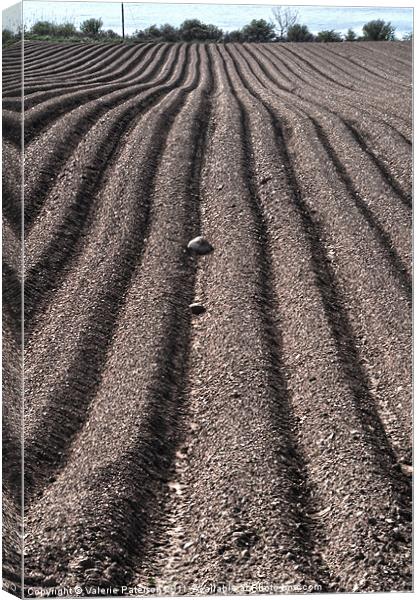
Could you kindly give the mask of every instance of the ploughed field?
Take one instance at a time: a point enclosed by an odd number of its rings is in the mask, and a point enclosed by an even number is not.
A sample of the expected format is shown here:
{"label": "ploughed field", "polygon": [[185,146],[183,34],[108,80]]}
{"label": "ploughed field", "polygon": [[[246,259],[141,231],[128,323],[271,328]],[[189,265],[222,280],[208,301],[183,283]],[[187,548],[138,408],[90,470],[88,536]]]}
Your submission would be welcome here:
{"label": "ploughed field", "polygon": [[[207,593],[210,585],[251,586],[255,592],[301,589],[384,591],[411,589],[410,561],[411,407],[411,47],[410,43],[73,45],[29,42],[25,44],[25,183],[24,187],[25,277],[25,586],[97,586],[159,586],[159,593]],[[20,500],[20,483],[16,473],[20,449],[19,359],[20,195],[20,47],[12,47],[3,54],[5,329],[5,468],[5,578],[18,584],[19,541],[15,529]],[[212,254],[198,257],[186,252],[187,241],[202,233],[214,247]],[[195,316],[188,306],[197,301],[207,310]]]}

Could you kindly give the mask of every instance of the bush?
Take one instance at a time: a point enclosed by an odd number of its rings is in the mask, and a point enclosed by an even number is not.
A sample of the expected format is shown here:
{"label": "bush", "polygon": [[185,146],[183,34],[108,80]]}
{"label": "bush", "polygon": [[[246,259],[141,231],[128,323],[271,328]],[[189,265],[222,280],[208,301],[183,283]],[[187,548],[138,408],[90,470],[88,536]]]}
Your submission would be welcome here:
{"label": "bush", "polygon": [[318,42],[341,42],[342,38],[340,33],[333,30],[325,30],[318,33],[316,38]]}
{"label": "bush", "polygon": [[390,22],[386,23],[382,20],[373,20],[363,25],[363,39],[367,41],[387,41],[394,40],[395,29]]}
{"label": "bush", "polygon": [[30,33],[34,35],[45,36],[51,36],[56,35],[57,26],[53,23],[48,21],[38,21],[32,25],[31,30],[30,28]]}
{"label": "bush", "polygon": [[160,31],[162,38],[166,41],[170,42],[174,42],[179,40],[179,33],[178,29],[173,26],[169,24],[165,24],[160,27]]}
{"label": "bush", "polygon": [[80,29],[82,33],[90,37],[98,37],[99,34],[103,25],[102,19],[96,19],[93,18],[86,20],[80,25]]}
{"label": "bush", "polygon": [[219,28],[211,24],[207,25],[196,19],[189,19],[191,20],[186,20],[180,25],[179,32],[179,38],[185,41],[221,40],[223,36],[223,31]]}
{"label": "bush", "polygon": [[223,38],[224,34],[223,30],[214,25],[210,24],[207,27],[207,40],[214,41],[221,41]]}
{"label": "bush", "polygon": [[350,28],[345,35],[345,40],[348,41],[352,42],[357,40],[357,37],[354,31]]}
{"label": "bush", "polygon": [[102,35],[104,38],[113,40],[120,39],[121,37],[118,33],[113,30],[110,29],[103,32],[102,31]]}
{"label": "bush", "polygon": [[306,25],[296,24],[288,28],[287,33],[287,41],[292,42],[310,42],[314,40],[314,36],[308,29]]}
{"label": "bush", "polygon": [[8,45],[12,43],[17,39],[15,35],[11,30],[7,29],[3,29],[2,32],[2,45],[4,46]]}
{"label": "bush", "polygon": [[412,41],[413,39],[413,32],[409,32],[409,33],[404,34],[402,38],[403,41]]}
{"label": "bush", "polygon": [[227,32],[224,37],[224,40],[226,43],[231,42],[242,42],[243,40],[243,35],[241,30],[232,30],[234,31]]}
{"label": "bush", "polygon": [[200,20],[196,19],[190,19],[185,21],[180,25],[179,32],[180,38],[185,41],[201,40],[205,39],[206,35],[205,26]]}
{"label": "bush", "polygon": [[242,36],[244,41],[251,42],[270,42],[274,40],[276,36],[275,31],[275,26],[273,23],[269,23],[263,19],[253,20],[247,25],[242,29]]}
{"label": "bush", "polygon": [[55,25],[55,33],[52,35],[55,35],[63,37],[70,37],[75,36],[77,35],[77,31],[75,25],[71,23],[67,22],[62,24]]}
{"label": "bush", "polygon": [[132,35],[132,39],[136,41],[142,41],[146,39],[143,30],[135,30]]}

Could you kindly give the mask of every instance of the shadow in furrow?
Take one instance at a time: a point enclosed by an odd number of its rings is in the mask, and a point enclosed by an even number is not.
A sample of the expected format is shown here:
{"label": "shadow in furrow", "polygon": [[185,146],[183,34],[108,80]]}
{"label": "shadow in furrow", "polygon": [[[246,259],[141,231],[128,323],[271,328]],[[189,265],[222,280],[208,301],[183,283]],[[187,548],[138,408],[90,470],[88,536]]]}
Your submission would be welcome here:
{"label": "shadow in furrow", "polygon": [[313,272],[316,276],[327,319],[335,340],[338,355],[347,381],[352,391],[356,409],[359,415],[359,422],[381,469],[388,476],[400,505],[403,518],[408,525],[411,517],[411,480],[397,469],[388,470],[388,464],[397,465],[398,460],[388,438],[376,407],[375,401],[369,390],[369,380],[362,363],[356,343],[356,338],[342,297],[338,285],[334,271],[321,240],[326,238],[321,225],[313,219],[303,198],[288,148],[289,136],[291,132],[285,125],[280,123],[272,110],[259,94],[251,91],[245,82],[233,57],[233,62],[245,88],[265,107],[276,135],[276,144],[281,162],[284,165],[290,189],[302,220],[303,228],[310,246]]}
{"label": "shadow in furrow", "polygon": [[412,289],[412,283],[408,271],[394,248],[390,237],[374,216],[373,213],[362,199],[355,188],[349,175],[329,141],[324,131],[315,119],[307,115],[313,124],[319,139],[326,151],[335,167],[337,173],[344,184],[356,207],[365,219],[370,227],[383,250],[390,268],[404,293],[408,302],[411,303]]}
{"label": "shadow in furrow", "polygon": [[21,203],[19,195],[21,188],[20,182],[14,182],[15,189],[12,189],[5,179],[3,174],[2,191],[2,208],[4,217],[6,218],[16,236],[20,238],[21,234]]}
{"label": "shadow in furrow", "polygon": [[400,199],[404,205],[411,209],[412,207],[412,199],[411,194],[406,194],[395,179],[388,171],[383,163],[369,148],[363,137],[356,128],[355,124],[345,121],[345,124],[351,133],[353,137],[362,149],[369,157],[378,169],[383,178],[386,182]]}
{"label": "shadow in furrow", "polygon": [[[184,251],[180,274],[174,281],[170,296],[175,300],[169,303],[165,319],[166,333],[162,337],[164,342],[160,350],[161,362],[153,384],[146,392],[150,399],[146,418],[141,424],[142,435],[138,435],[136,443],[122,457],[93,474],[86,484],[92,491],[83,507],[86,515],[94,514],[103,497],[103,490],[107,490],[110,482],[116,482],[120,494],[106,494],[106,513],[112,520],[112,541],[107,524],[100,526],[93,525],[96,552],[107,559],[111,555],[113,562],[106,575],[99,571],[89,574],[89,585],[129,585],[136,569],[149,559],[148,552],[155,551],[154,543],[161,527],[161,518],[159,498],[162,484],[167,481],[179,443],[182,407],[186,400],[185,395],[189,349],[191,341],[191,312],[185,309],[194,297],[196,265]],[[185,224],[188,238],[199,229],[199,213],[197,201],[200,191],[201,170],[209,119],[210,90],[203,93],[197,119],[193,125],[194,145],[193,159],[189,169],[187,188],[188,192]],[[83,539],[89,539],[90,522],[88,517],[83,523]],[[81,581],[85,575],[82,569],[74,573]],[[148,238],[150,227],[146,233]],[[140,268],[141,260],[136,268]]]}
{"label": "shadow in furrow", "polygon": [[[48,155],[45,159],[38,184],[36,188],[31,195],[32,198],[25,197],[24,213],[25,229],[29,229],[42,207],[45,199],[47,195],[57,180],[53,175],[59,172],[62,167],[75,149],[80,141],[87,132],[106,112],[116,108],[117,104],[127,101],[132,95],[128,87],[127,95],[115,102],[111,96],[107,101],[102,100],[97,102],[91,114],[78,120],[77,124],[71,130],[71,136],[64,139],[52,155]],[[155,95],[151,95],[143,104],[131,110],[131,118],[137,112],[145,110],[149,105],[157,101],[164,91],[160,91]],[[166,54],[162,55],[158,65],[162,66],[166,58]],[[146,91],[151,86],[145,82],[142,91]],[[164,83],[170,76],[172,69],[161,82]],[[117,133],[121,128],[116,124]],[[150,74],[151,78],[155,72],[154,70]]]}
{"label": "shadow in furrow", "polygon": [[[144,210],[135,212],[136,222],[131,228],[134,233],[129,244],[121,252],[120,263],[113,273],[114,278],[107,286],[104,295],[96,306],[90,321],[96,326],[86,329],[80,337],[78,345],[79,350],[74,356],[73,361],[65,380],[60,387],[53,392],[53,402],[49,403],[44,413],[43,422],[53,424],[51,432],[44,426],[44,445],[32,445],[30,457],[26,459],[25,484],[26,504],[31,501],[34,493],[41,494],[46,480],[51,482],[55,480],[57,472],[65,463],[66,456],[71,449],[72,441],[84,422],[89,404],[97,391],[111,341],[118,325],[119,315],[134,273],[142,262],[144,249],[144,240],[148,238],[151,218],[151,207],[150,203],[157,173],[159,168],[172,124],[185,103],[187,94],[196,85],[197,73],[192,83],[182,90],[170,110],[160,116],[159,127],[160,134],[152,151],[148,164],[144,168],[144,178],[142,182],[142,197],[146,199]],[[69,381],[73,391],[71,407],[68,407]],[[64,411],[57,423],[57,407],[61,407]],[[45,452],[46,439],[53,449],[47,454]],[[186,77],[186,68],[182,72]],[[189,62],[185,58],[185,66]]]}
{"label": "shadow in furrow", "polygon": [[352,328],[349,317],[339,290],[334,271],[321,240],[326,237],[319,222],[314,221],[302,197],[291,159],[288,153],[287,134],[281,127],[272,114],[271,116],[277,136],[279,152],[286,168],[287,174],[308,240],[310,244],[313,269],[316,275],[327,319],[334,336],[340,361],[348,383],[352,391],[359,417],[359,421],[376,457],[376,461],[388,475],[402,507],[410,505],[411,485],[409,478],[396,471],[388,472],[388,464],[396,465],[398,461],[393,449],[388,439],[382,422],[378,414],[374,399],[369,390],[369,380],[362,363],[356,343],[356,337]]}
{"label": "shadow in furrow", "polygon": [[[317,546],[322,536],[322,531],[317,523],[316,528],[316,540],[313,535],[313,524],[307,514],[315,512],[307,472],[307,467],[303,458],[299,451],[297,439],[293,432],[297,430],[297,424],[289,400],[287,381],[282,356],[282,339],[280,328],[277,324],[279,311],[272,287],[274,277],[268,230],[257,186],[249,120],[246,110],[233,84],[223,54],[219,51],[229,83],[230,89],[239,107],[242,130],[241,135],[243,142],[243,160],[242,169],[247,179],[251,200],[251,210],[255,218],[258,232],[258,251],[260,264],[259,283],[261,302],[260,314],[269,355],[270,370],[269,375],[271,389],[278,393],[281,389],[281,399],[279,395],[272,417],[276,423],[286,424],[285,428],[281,425],[282,435],[286,436],[286,445],[292,462],[287,467],[289,480],[292,485],[289,501],[291,507],[301,505],[305,510],[293,510],[295,518],[301,525],[294,533],[301,547],[305,549],[305,556],[309,557],[309,562],[316,565],[316,581],[322,585],[322,591],[327,591],[330,575],[327,567],[317,552]],[[241,80],[241,75],[232,59]]]}
{"label": "shadow in furrow", "polygon": [[[106,138],[96,152],[97,162],[95,170],[91,170],[84,180],[73,204],[37,263],[33,267],[26,277],[25,298],[25,335],[30,336],[37,315],[43,308],[51,290],[58,286],[65,276],[67,264],[81,252],[83,244],[83,231],[87,225],[94,197],[101,188],[103,183],[117,161],[126,137],[143,115],[146,108],[150,109],[158,103],[161,98],[162,92],[150,97],[147,102],[132,107],[120,120],[115,122],[110,136]],[[185,67],[187,62],[185,59],[184,66],[179,77],[182,82],[185,75]]]}
{"label": "shadow in furrow", "polygon": [[7,311],[11,319],[12,329],[15,338],[20,344],[20,340],[22,321],[22,286],[17,273],[3,260],[2,265],[2,293],[3,309]]}
{"label": "shadow in furrow", "polygon": [[[344,166],[340,160],[332,146],[329,142],[325,133],[317,121],[305,110],[301,108],[299,110],[308,118],[315,128],[320,141],[331,160],[339,177],[344,184],[356,207],[365,219],[370,227],[373,231],[384,252],[391,270],[399,283],[409,302],[411,302],[412,287],[411,280],[404,264],[394,248],[390,237],[374,216],[372,212],[361,198]],[[243,54],[240,53],[254,76],[261,85],[266,88],[266,87],[260,79],[254,72]],[[353,134],[352,129],[343,121],[339,115],[331,111],[348,128],[349,132]],[[383,166],[379,172],[384,176],[385,171]],[[268,78],[273,81],[272,77],[262,69]],[[240,74],[240,70],[235,61],[236,69]],[[367,156],[370,156],[370,152],[366,147]],[[384,179],[391,185],[390,180],[386,178]],[[294,108],[287,104],[288,108],[292,110]],[[358,138],[353,136],[356,142],[359,142]],[[364,145],[360,146],[364,151]],[[244,81],[242,74],[241,79]],[[260,63],[255,59],[258,64]]]}

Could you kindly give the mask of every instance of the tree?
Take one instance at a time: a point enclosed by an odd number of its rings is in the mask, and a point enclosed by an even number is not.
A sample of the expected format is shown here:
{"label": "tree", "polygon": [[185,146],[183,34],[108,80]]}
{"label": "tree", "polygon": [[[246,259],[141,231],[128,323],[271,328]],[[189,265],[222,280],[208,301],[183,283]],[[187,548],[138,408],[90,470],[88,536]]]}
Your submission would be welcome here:
{"label": "tree", "polygon": [[345,35],[345,40],[351,42],[356,41],[357,37],[353,29],[349,28],[351,29],[348,29],[346,34]]}
{"label": "tree", "polygon": [[172,42],[176,42],[179,38],[179,33],[178,29],[173,26],[169,24],[165,24],[160,27],[160,29],[161,35],[165,41]]}
{"label": "tree", "polygon": [[383,20],[377,19],[379,20],[373,20],[363,25],[363,39],[367,41],[387,41],[394,40],[395,29],[389,21],[387,24]]}
{"label": "tree", "polygon": [[7,29],[3,29],[2,32],[2,45],[5,46],[10,44],[15,41],[15,35],[11,30]]}
{"label": "tree", "polygon": [[82,33],[90,37],[98,37],[99,34],[103,25],[102,19],[89,18],[91,19],[86,20],[80,25],[80,29]]}
{"label": "tree", "polygon": [[182,40],[187,41],[191,41],[195,40],[199,41],[210,40],[215,40],[222,39],[223,35],[223,31],[214,25],[210,24],[205,24],[197,19],[190,19],[185,21],[180,25],[179,34]]}
{"label": "tree", "polygon": [[186,20],[180,25],[179,32],[181,39],[185,41],[202,40],[206,40],[206,32],[205,25],[200,20],[196,19],[190,19]]}
{"label": "tree", "polygon": [[243,40],[243,35],[241,30],[233,30],[231,31],[226,33],[224,37],[224,40],[227,44],[227,42],[242,42]]}
{"label": "tree", "polygon": [[279,34],[278,36],[279,40],[284,40],[286,36],[286,33],[289,27],[293,26],[296,22],[298,17],[298,11],[293,9],[290,7],[285,7],[279,6],[273,8],[272,11],[275,20],[277,24],[276,28]]}
{"label": "tree", "polygon": [[402,40],[405,41],[412,41],[413,39],[413,33],[412,31],[403,35]]}
{"label": "tree", "polygon": [[58,36],[65,37],[69,37],[77,35],[77,31],[75,26],[73,23],[67,22],[65,23],[59,24],[55,26],[55,34]]}
{"label": "tree", "polygon": [[160,38],[161,36],[161,32],[158,26],[154,24],[144,30],[144,36],[147,38],[152,38],[150,39],[156,38]]}
{"label": "tree", "polygon": [[56,33],[56,27],[54,23],[47,21],[36,21],[32,26],[30,30],[30,34],[42,36],[53,35]]}
{"label": "tree", "polygon": [[244,41],[253,42],[268,42],[272,41],[275,37],[275,26],[273,23],[269,23],[263,19],[253,20],[247,25],[242,29],[242,35]]}
{"label": "tree", "polygon": [[207,30],[207,37],[206,39],[214,41],[219,41],[223,39],[223,34],[224,36],[223,30],[214,25],[210,24],[206,26]]}
{"label": "tree", "polygon": [[338,42],[342,41],[342,38],[340,33],[333,30],[326,30],[318,32],[317,37],[317,41],[322,42]]}
{"label": "tree", "polygon": [[314,36],[308,29],[306,25],[295,24],[289,27],[287,31],[287,41],[294,42],[310,42],[314,40]]}
{"label": "tree", "polygon": [[104,38],[109,39],[118,39],[121,37],[118,33],[111,29],[104,31],[102,35],[103,35]]}

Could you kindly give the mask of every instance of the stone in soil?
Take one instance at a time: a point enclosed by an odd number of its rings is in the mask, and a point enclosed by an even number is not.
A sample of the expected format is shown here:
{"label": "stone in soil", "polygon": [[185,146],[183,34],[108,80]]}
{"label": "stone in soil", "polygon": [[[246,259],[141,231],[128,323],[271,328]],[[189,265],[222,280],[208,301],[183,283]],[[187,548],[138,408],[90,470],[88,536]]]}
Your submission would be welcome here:
{"label": "stone in soil", "polygon": [[189,307],[192,313],[196,315],[198,315],[203,313],[206,311],[205,307],[198,303],[192,303],[194,304],[190,304]]}
{"label": "stone in soil", "polygon": [[189,250],[197,254],[203,255],[211,253],[214,249],[212,245],[202,236],[198,236],[190,241],[187,246],[188,250]]}

